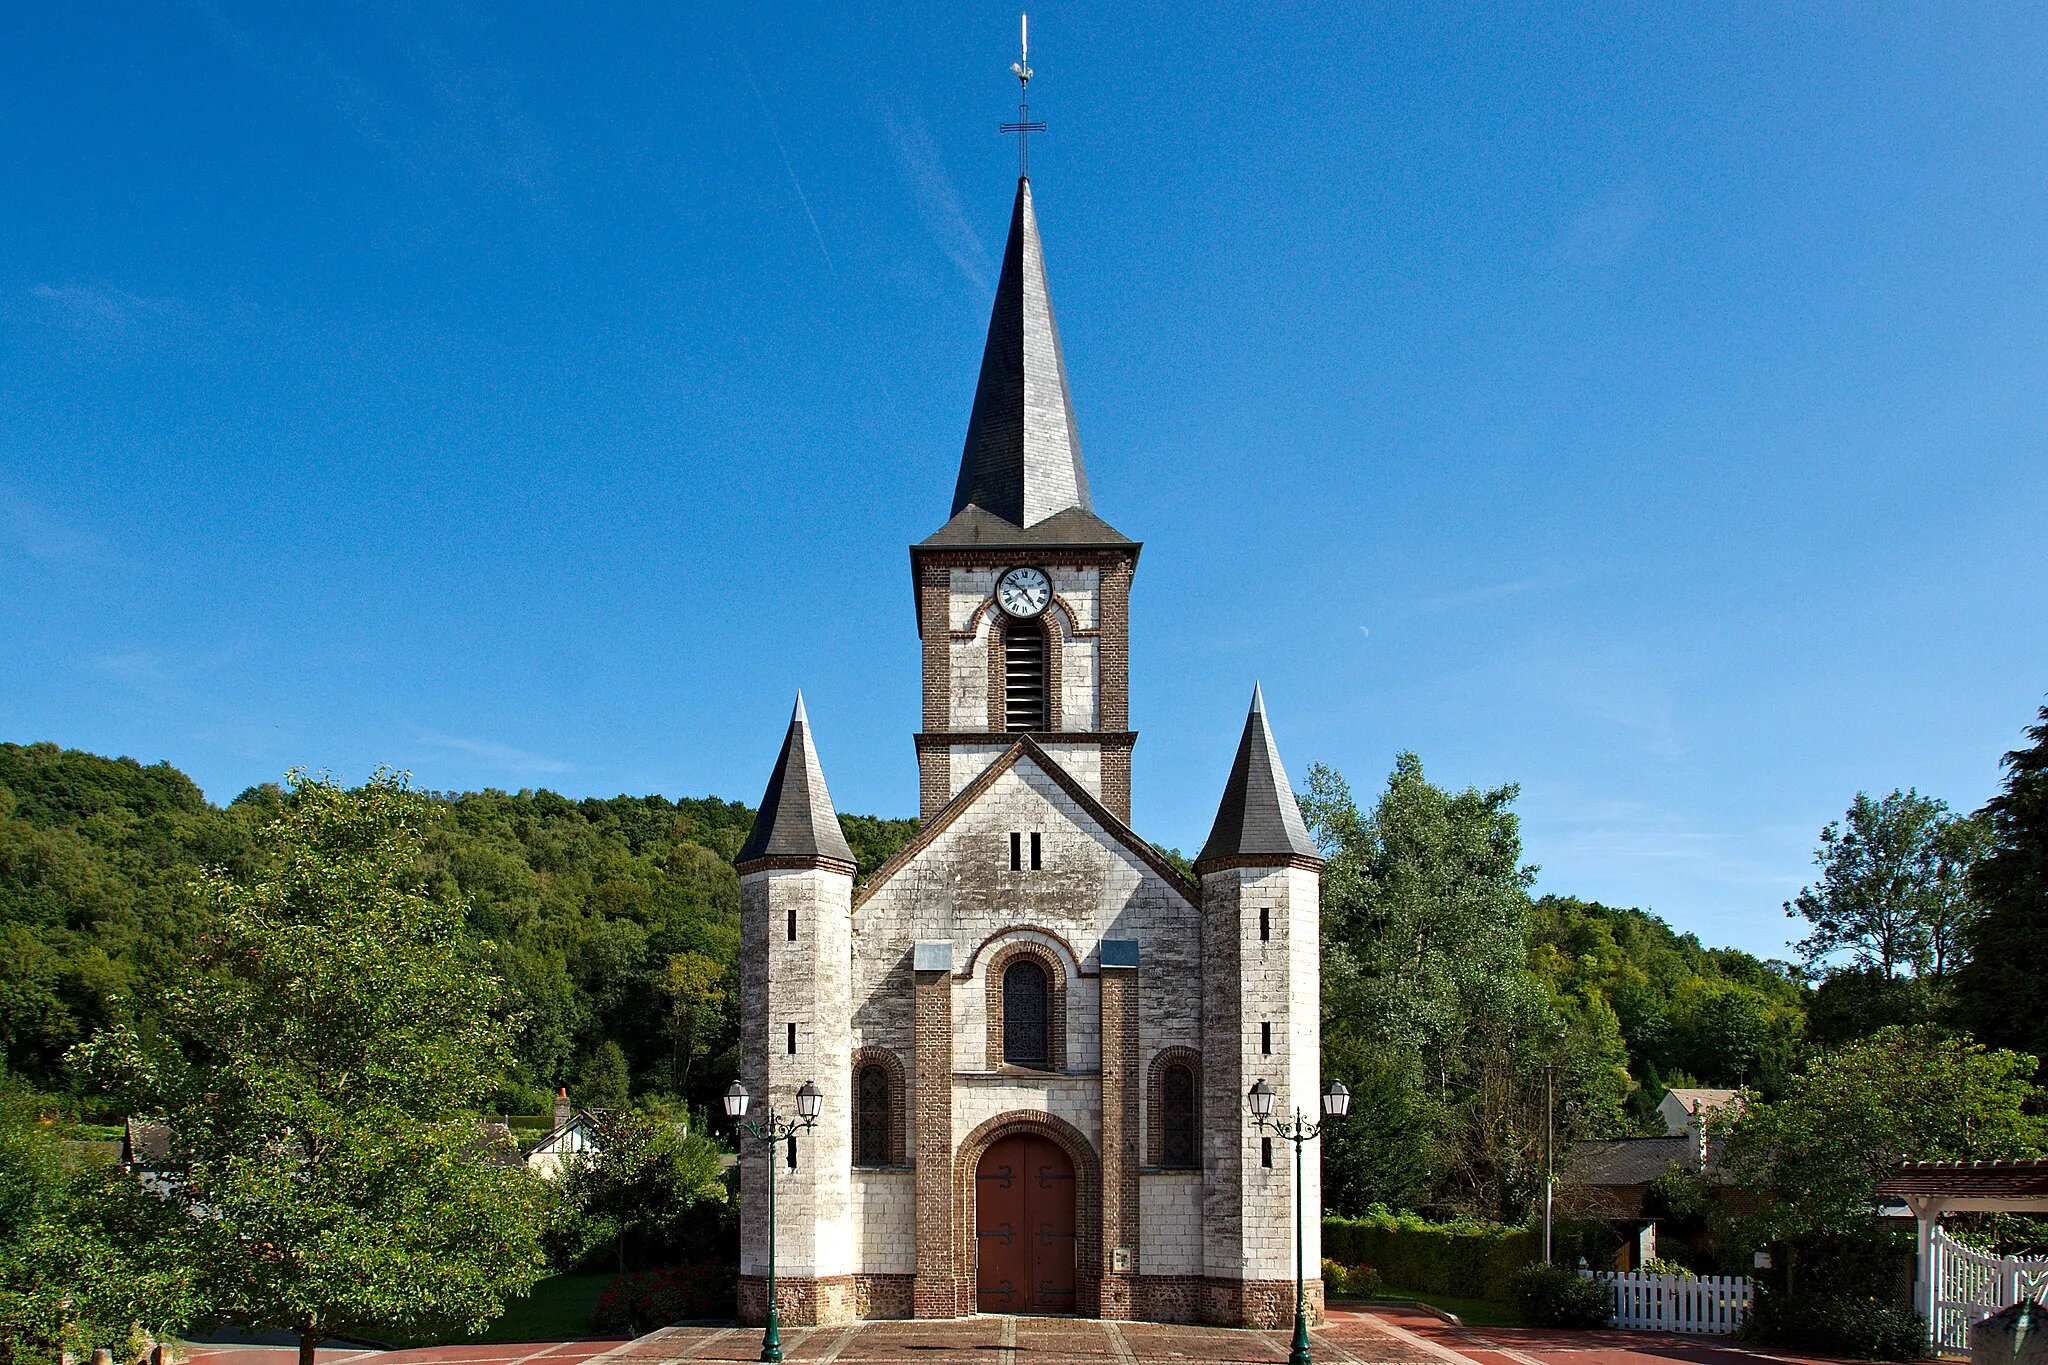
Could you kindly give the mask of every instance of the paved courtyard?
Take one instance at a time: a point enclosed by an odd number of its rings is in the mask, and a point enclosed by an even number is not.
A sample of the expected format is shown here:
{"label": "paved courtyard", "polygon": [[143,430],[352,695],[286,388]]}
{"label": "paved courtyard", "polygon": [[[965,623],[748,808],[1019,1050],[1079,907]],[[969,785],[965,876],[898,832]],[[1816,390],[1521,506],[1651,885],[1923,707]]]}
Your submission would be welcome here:
{"label": "paved courtyard", "polygon": [[[788,1361],[848,1365],[936,1365],[955,1362],[1001,1365],[1136,1365],[1140,1362],[1203,1361],[1226,1365],[1274,1365],[1287,1359],[1290,1333],[1082,1319],[988,1316],[952,1321],[876,1321],[841,1327],[787,1329],[782,1338]],[[1690,1365],[1754,1365],[1758,1360],[1808,1365],[1805,1359],[1742,1347],[1727,1339],[1616,1332],[1564,1332],[1452,1326],[1418,1310],[1378,1305],[1371,1312],[1332,1309],[1329,1324],[1312,1332],[1315,1359],[1333,1365],[1647,1365],[1680,1361]],[[684,1362],[752,1362],[758,1358],[759,1328],[678,1325],[629,1341],[614,1338],[547,1343],[448,1346],[395,1351],[321,1350],[318,1365],[680,1365]],[[294,1353],[285,1347],[207,1346],[193,1349],[193,1365],[291,1365]]]}

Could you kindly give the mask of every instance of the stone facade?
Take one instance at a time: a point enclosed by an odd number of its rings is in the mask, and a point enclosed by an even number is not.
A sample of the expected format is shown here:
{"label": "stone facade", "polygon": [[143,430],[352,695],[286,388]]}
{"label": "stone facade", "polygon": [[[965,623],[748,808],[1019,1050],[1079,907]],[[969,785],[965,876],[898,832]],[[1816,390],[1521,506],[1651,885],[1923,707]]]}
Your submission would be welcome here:
{"label": "stone facade", "polygon": [[[952,521],[911,553],[923,667],[923,728],[916,737],[923,825],[909,845],[856,889],[800,707],[750,845],[742,870],[742,1079],[760,1108],[791,1114],[797,1087],[812,1079],[825,1094],[817,1125],[798,1139],[796,1165],[749,1140],[742,1161],[742,1316],[758,1321],[766,1308],[768,1178],[775,1179],[777,1310],[786,1325],[886,1316],[949,1317],[976,1312],[987,1238],[1011,1245],[1011,1232],[979,1226],[980,1190],[993,1148],[1063,1153],[1037,1168],[1038,1198],[1073,1201],[1071,1246],[1056,1217],[1038,1229],[1033,1274],[1072,1275],[1072,1303],[1083,1315],[1275,1325],[1293,1312],[1294,1149],[1282,1143],[1269,1165],[1243,1096],[1260,1076],[1278,1093],[1280,1113],[1318,1104],[1319,871],[1256,700],[1215,828],[1191,879],[1130,829],[1129,599],[1140,550],[1089,508],[1026,185],[1020,191]],[[1195,1080],[1195,1157],[1162,1164],[1160,1073],[1184,1065]],[[888,1138],[854,1165],[855,1071],[872,1066],[887,1083]],[[1319,1149],[1306,1147],[1304,1252],[1312,1276],[1319,1263]],[[1007,573],[1044,586],[1033,610],[1011,617],[1001,594]],[[1011,687],[1044,725],[1012,732]]]}

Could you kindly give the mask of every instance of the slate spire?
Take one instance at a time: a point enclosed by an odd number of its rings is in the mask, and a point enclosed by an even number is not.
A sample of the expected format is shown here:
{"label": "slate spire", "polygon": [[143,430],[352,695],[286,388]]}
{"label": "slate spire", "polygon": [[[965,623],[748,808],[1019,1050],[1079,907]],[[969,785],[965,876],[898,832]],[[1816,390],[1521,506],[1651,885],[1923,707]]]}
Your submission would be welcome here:
{"label": "slate spire", "polygon": [[750,834],[735,861],[740,864],[762,859],[810,859],[844,863],[850,871],[856,862],[839,824],[812,740],[802,696],[799,691],[785,740]]}
{"label": "slate spire", "polygon": [[1248,717],[1212,832],[1196,861],[1197,868],[1210,861],[1268,859],[1277,864],[1300,858],[1321,861],[1321,853],[1309,834],[1270,733],[1261,690],[1256,684]]}
{"label": "slate spire", "polygon": [[1030,527],[1070,507],[1091,510],[1091,502],[1048,285],[1028,177],[1020,178],[953,505],[954,516],[972,504],[1019,527]]}

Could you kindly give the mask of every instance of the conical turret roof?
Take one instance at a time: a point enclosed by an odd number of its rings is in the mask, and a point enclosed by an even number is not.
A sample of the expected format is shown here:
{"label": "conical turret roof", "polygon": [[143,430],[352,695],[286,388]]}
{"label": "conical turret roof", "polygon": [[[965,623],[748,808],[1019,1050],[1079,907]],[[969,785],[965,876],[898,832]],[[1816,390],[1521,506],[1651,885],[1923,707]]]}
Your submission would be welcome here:
{"label": "conical turret roof", "polygon": [[1197,860],[1197,865],[1221,859],[1243,860],[1269,858],[1278,863],[1300,859],[1321,860],[1320,851],[1309,834],[1270,733],[1260,688],[1255,685],[1250,711],[1214,826]]}
{"label": "conical turret roof", "polygon": [[854,866],[855,859],[838,822],[811,736],[803,700],[800,691],[782,748],[752,829],[735,862],[742,863],[761,859],[822,859]]}
{"label": "conical turret roof", "polygon": [[953,505],[955,517],[972,504],[1020,528],[1030,528],[1067,509],[1091,510],[1090,495],[1047,280],[1029,180],[1020,178]]}

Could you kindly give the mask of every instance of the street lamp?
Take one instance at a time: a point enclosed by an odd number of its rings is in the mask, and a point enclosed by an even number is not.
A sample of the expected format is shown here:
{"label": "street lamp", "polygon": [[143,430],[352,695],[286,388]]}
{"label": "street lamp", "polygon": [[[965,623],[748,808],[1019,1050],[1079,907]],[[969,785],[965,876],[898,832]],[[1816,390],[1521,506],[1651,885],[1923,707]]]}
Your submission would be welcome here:
{"label": "street lamp", "polygon": [[776,1147],[784,1141],[793,1141],[796,1133],[813,1128],[822,1108],[823,1093],[813,1081],[806,1081],[796,1095],[797,1118],[779,1117],[772,1107],[760,1119],[746,1120],[752,1097],[736,1079],[722,1098],[724,1112],[740,1131],[749,1133],[764,1144],[767,1160],[768,1206],[768,1265],[766,1322],[759,1361],[772,1363],[783,1361],[776,1301],[775,1274],[775,1187]]}
{"label": "street lamp", "polygon": [[1294,1144],[1296,1255],[1296,1315],[1289,1365],[1313,1365],[1306,1323],[1303,1253],[1303,1209],[1302,1146],[1318,1136],[1329,1121],[1343,1119],[1348,1113],[1351,1095],[1341,1081],[1333,1081],[1321,1098],[1323,1122],[1310,1123],[1297,1107],[1290,1119],[1272,1119],[1276,1095],[1264,1078],[1258,1078],[1247,1094],[1254,1129],[1274,1134]]}

